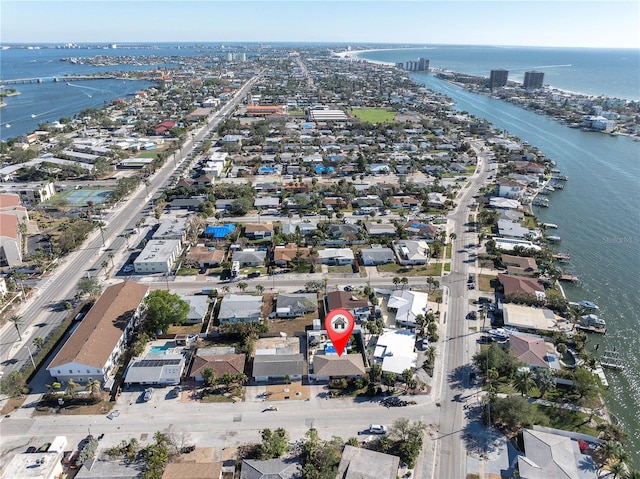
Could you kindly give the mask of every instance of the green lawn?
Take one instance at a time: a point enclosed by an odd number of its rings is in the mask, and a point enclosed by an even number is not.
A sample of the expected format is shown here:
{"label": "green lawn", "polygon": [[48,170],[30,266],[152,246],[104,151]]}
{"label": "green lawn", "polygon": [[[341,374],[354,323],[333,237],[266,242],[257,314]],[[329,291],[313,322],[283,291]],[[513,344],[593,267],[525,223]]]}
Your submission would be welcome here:
{"label": "green lawn", "polygon": [[137,158],[150,158],[157,159],[159,154],[159,152],[155,151],[144,151],[137,155]]}
{"label": "green lawn", "polygon": [[363,121],[374,124],[378,123],[393,122],[395,118],[395,112],[391,111],[381,108],[366,108],[362,109],[355,109],[351,110],[351,113]]}
{"label": "green lawn", "polygon": [[339,266],[329,266],[328,268],[328,272],[331,273],[353,273],[353,266],[351,265],[343,265]]}
{"label": "green lawn", "polygon": [[442,267],[440,263],[433,263],[428,265],[414,266],[405,266],[393,263],[393,264],[378,265],[377,268],[379,272],[389,272],[398,274],[400,276],[440,276]]}

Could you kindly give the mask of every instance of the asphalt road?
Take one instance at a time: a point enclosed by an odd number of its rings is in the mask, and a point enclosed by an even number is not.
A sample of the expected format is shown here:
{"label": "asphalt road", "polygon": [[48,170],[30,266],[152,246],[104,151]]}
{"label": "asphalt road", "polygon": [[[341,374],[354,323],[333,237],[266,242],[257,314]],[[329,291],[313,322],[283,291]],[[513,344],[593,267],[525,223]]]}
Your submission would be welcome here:
{"label": "asphalt road", "polygon": [[134,228],[137,221],[149,214],[142,214],[146,207],[149,199],[157,192],[164,188],[173,172],[181,166],[187,155],[193,151],[195,143],[204,139],[218,124],[227,115],[242,101],[258,77],[254,77],[234,95],[233,99],[212,116],[207,125],[200,128],[187,139],[178,153],[167,159],[164,166],[150,178],[148,185],[142,185],[125,201],[115,207],[105,220],[106,225],[102,231],[94,231],[80,249],[60,260],[60,263],[51,276],[44,278],[37,284],[35,293],[22,306],[17,313],[23,317],[24,321],[20,327],[22,342],[12,324],[5,325],[0,332],[0,372],[6,374],[11,371],[21,369],[29,363],[31,351],[35,349],[31,340],[36,337],[47,338],[61,323],[69,312],[60,307],[64,300],[73,298],[78,280],[87,275],[99,275],[103,260],[111,263],[110,252],[117,253],[126,249],[126,240],[122,235],[126,231]]}
{"label": "asphalt road", "polygon": [[442,283],[449,291],[448,312],[444,342],[438,357],[446,359],[441,363],[444,368],[442,389],[440,393],[440,431],[435,445],[436,455],[432,478],[464,478],[466,474],[466,450],[463,438],[468,422],[463,398],[469,393],[469,374],[472,369],[470,360],[475,352],[473,336],[467,331],[466,316],[470,309],[467,285],[468,271],[468,264],[475,264],[475,256],[471,257],[464,245],[477,242],[477,234],[465,232],[470,212],[469,204],[474,202],[473,196],[484,183],[491,167],[485,155],[480,150],[480,143],[474,145],[478,154],[479,163],[477,176],[473,177],[471,186],[463,191],[458,200],[458,206],[450,216],[450,231],[456,234],[452,251],[451,273],[443,279]]}

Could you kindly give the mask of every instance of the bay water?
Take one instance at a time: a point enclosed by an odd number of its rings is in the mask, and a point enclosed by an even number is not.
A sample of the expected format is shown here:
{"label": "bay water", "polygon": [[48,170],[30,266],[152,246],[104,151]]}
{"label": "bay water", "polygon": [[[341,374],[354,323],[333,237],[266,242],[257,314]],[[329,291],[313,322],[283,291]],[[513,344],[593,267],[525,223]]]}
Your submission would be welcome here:
{"label": "bay water", "polygon": [[[564,271],[578,276],[581,283],[564,286],[566,296],[571,301],[589,300],[599,305],[599,315],[607,321],[607,335],[590,335],[590,347],[598,357],[606,350],[617,350],[626,366],[623,372],[606,371],[610,387],[605,397],[608,409],[619,419],[631,437],[627,450],[640,466],[640,170],[640,143],[623,136],[612,136],[569,128],[551,119],[484,95],[474,94],[427,73],[410,74],[412,79],[428,88],[447,95],[455,102],[455,108],[487,120],[496,128],[504,130],[539,148],[569,179],[564,189],[551,194],[549,208],[536,208],[534,212],[541,221],[558,224],[557,234],[563,239],[558,249],[571,255],[570,265]],[[594,51],[593,71],[578,78],[558,79],[552,86],[570,90],[607,96],[617,91],[620,97],[632,99],[638,97],[639,67],[610,70],[607,75],[621,77],[616,88],[607,83],[599,84],[595,80],[601,73],[595,67],[603,63],[602,50]],[[472,47],[465,54],[472,64],[466,66],[458,57],[455,70],[466,73],[479,74],[500,67],[510,68],[495,59],[495,53],[482,57]],[[377,61],[395,62],[423,56],[433,58],[433,51],[389,51],[364,52],[360,57]],[[519,62],[529,65],[575,64],[579,61],[570,56],[573,49],[566,49],[564,60],[534,56],[532,60],[520,55]],[[622,54],[616,50],[608,63],[615,64]]]}

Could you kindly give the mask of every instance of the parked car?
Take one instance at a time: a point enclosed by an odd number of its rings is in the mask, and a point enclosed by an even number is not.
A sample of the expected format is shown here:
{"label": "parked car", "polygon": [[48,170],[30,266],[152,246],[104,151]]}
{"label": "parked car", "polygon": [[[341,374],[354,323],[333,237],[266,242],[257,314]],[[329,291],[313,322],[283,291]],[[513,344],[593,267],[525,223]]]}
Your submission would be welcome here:
{"label": "parked car", "polygon": [[259,272],[252,272],[247,275],[247,278],[256,278],[260,276],[262,274]]}
{"label": "parked car", "polygon": [[376,424],[370,424],[368,429],[369,433],[374,434],[386,434],[387,432],[387,427],[382,425]]}
{"label": "parked car", "polygon": [[150,388],[145,389],[143,396],[143,400],[144,402],[148,402],[151,398],[153,394],[153,390],[154,391],[152,387],[148,387]]}
{"label": "parked car", "polygon": [[130,264],[128,264],[123,267],[123,272],[125,273],[129,273],[134,271],[134,265]]}
{"label": "parked car", "polygon": [[277,406],[272,406],[274,405],[270,406],[269,406],[263,410],[263,412],[270,411],[278,411],[278,410]]}

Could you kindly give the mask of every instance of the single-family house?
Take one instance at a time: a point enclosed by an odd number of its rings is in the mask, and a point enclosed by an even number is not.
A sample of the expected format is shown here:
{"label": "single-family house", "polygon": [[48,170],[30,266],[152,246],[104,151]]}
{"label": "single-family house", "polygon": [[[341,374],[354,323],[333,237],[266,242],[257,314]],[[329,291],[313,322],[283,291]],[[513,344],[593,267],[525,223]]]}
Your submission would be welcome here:
{"label": "single-family house", "polygon": [[143,357],[134,357],[130,362],[126,370],[124,380],[125,385],[129,386],[136,385],[150,385],[169,386],[179,384],[185,368],[185,355],[178,353],[169,353],[165,354],[149,354]]}
{"label": "single-family house", "polygon": [[264,265],[264,262],[266,258],[266,250],[245,249],[240,251],[238,250],[234,251],[232,257],[232,261],[240,263],[240,267],[255,267]]}
{"label": "single-family house", "polygon": [[507,272],[509,275],[513,275],[525,277],[535,277],[538,273],[538,267],[535,258],[531,257],[515,256],[514,255],[502,254],[501,259],[502,263],[507,266]]}
{"label": "single-family house", "polygon": [[395,251],[399,263],[403,265],[416,265],[427,264],[430,252],[427,242],[422,240],[417,241],[409,240],[402,240],[397,242],[393,241],[392,246]]}
{"label": "single-family house", "polygon": [[186,264],[195,264],[201,269],[218,267],[224,259],[225,252],[223,249],[214,247],[209,247],[202,245],[197,245],[190,248],[186,255]]}
{"label": "single-family house", "polygon": [[388,237],[395,237],[397,234],[396,229],[394,225],[389,223],[381,223],[365,222],[365,229],[368,235],[373,238]]}
{"label": "single-family house", "polygon": [[280,293],[277,298],[276,307],[276,316],[280,318],[290,318],[302,316],[309,313],[315,312],[317,309],[317,297],[316,293],[296,293],[290,294],[284,293]]}
{"label": "single-family house", "polygon": [[72,380],[77,383],[85,383],[91,380],[97,380],[106,384],[124,349],[139,319],[143,300],[149,291],[149,286],[129,281],[125,281],[108,287],[94,304],[82,321],[52,360],[47,369],[53,378],[59,381],[67,381]]}
{"label": "single-family house", "polygon": [[[510,349],[512,353],[519,361],[532,368],[551,368],[547,344],[542,336],[519,333],[514,333],[509,336]],[[549,347],[554,347],[550,342]],[[557,361],[554,361],[557,365]]]}
{"label": "single-family house", "polygon": [[448,198],[444,194],[435,192],[428,193],[427,203],[429,207],[440,208],[444,208],[446,204]]}
{"label": "single-family house", "polygon": [[413,208],[421,206],[421,201],[413,196],[391,196],[389,199],[392,208],[396,209],[403,208]]}
{"label": "single-family house", "polygon": [[311,248],[304,247],[300,247],[295,244],[289,244],[281,246],[277,246],[273,249],[274,263],[279,267],[284,267],[289,265],[293,262],[298,261],[303,262],[309,259],[311,255]]}
{"label": "single-family house", "polygon": [[205,381],[203,373],[206,368],[211,368],[215,373],[215,377],[220,378],[225,374],[236,376],[240,374],[244,374],[246,359],[246,354],[234,354],[236,353],[219,354],[223,348],[199,348],[195,354],[189,375],[189,379],[199,382]]}
{"label": "single-family house", "polygon": [[200,324],[204,322],[209,306],[209,297],[202,295],[187,295],[179,294],[180,298],[181,299],[189,304],[189,311],[187,314],[186,324]]}
{"label": "single-family house", "polygon": [[523,479],[596,479],[598,475],[598,468],[590,454],[585,450],[581,450],[579,441],[591,438],[591,442],[598,445],[599,441],[595,437],[549,428],[542,428],[534,426],[534,429],[523,429],[522,434],[523,438],[524,452],[518,456],[518,463],[519,477]]}
{"label": "single-family house", "polygon": [[379,336],[374,351],[374,359],[376,363],[381,364],[383,372],[388,372],[400,374],[407,369],[415,369],[417,361],[417,353],[414,353],[416,337],[415,333],[406,330],[394,329],[385,329],[382,335]]}
{"label": "single-family house", "polygon": [[419,315],[425,316],[427,309],[428,294],[423,292],[404,290],[394,290],[389,298],[387,306],[388,309],[395,312],[395,321],[410,328],[417,328],[416,317]]}
{"label": "single-family house", "polygon": [[336,224],[331,224],[329,228],[329,235],[335,240],[340,240],[344,242],[352,242],[358,240],[358,236],[361,234],[361,230],[359,226],[355,224],[341,223]]}
{"label": "single-family house", "polygon": [[338,378],[357,378],[363,376],[366,372],[362,356],[361,354],[343,354],[341,357],[336,354],[315,354],[313,357],[313,372],[308,374],[317,381],[327,381]]}
{"label": "single-family house", "polygon": [[260,321],[261,317],[262,303],[262,296],[231,294],[226,294],[221,301],[218,317],[220,324],[240,322],[253,322]]}
{"label": "single-family house", "polygon": [[328,293],[325,297],[325,311],[329,312],[335,309],[342,308],[352,313],[357,322],[359,321],[368,319],[371,313],[369,301],[365,299],[360,299],[354,296],[352,293],[343,291],[334,291]]}
{"label": "single-family house", "polygon": [[361,251],[361,258],[363,266],[371,266],[391,263],[395,262],[395,255],[392,249],[387,247],[383,247],[380,245],[373,245],[369,248],[363,248]]}
{"label": "single-family house", "polygon": [[423,239],[429,242],[435,241],[438,237],[442,229],[432,224],[430,224],[415,220],[409,220],[405,225],[405,230],[407,234],[410,238],[417,239]]}
{"label": "single-family house", "polygon": [[[189,455],[196,454],[198,450],[187,455],[181,455],[180,462],[170,462],[165,466],[161,479],[222,479],[225,477],[231,477],[225,475],[225,465],[221,462],[216,462],[211,460],[213,453],[206,454],[209,459],[204,462],[189,460]],[[232,469],[228,472],[232,474]]]}
{"label": "single-family house", "polygon": [[354,254],[352,250],[348,248],[325,248],[327,249],[318,250],[318,255],[320,259],[323,264],[334,265],[353,265],[355,258]]}
{"label": "single-family house", "polygon": [[310,236],[314,234],[317,230],[317,224],[309,222],[295,223],[287,223],[282,224],[281,229],[283,234],[288,235],[293,235],[298,233],[298,230],[302,236]]}
{"label": "single-family house", "polygon": [[544,286],[539,279],[535,278],[504,274],[505,273],[498,273],[498,279],[504,289],[505,296],[508,296],[512,294],[520,294],[525,293],[534,295],[537,298],[541,300],[545,298],[545,290]]}
{"label": "single-family house", "polygon": [[255,381],[262,382],[284,380],[287,376],[291,381],[300,381],[304,372],[304,354],[275,354],[256,354],[254,358],[252,376]]}
{"label": "single-family house", "polygon": [[501,197],[510,198],[517,198],[522,196],[526,191],[526,184],[512,179],[506,178],[500,178],[497,183],[497,195]]}
{"label": "single-family house", "polygon": [[278,458],[278,459],[263,460],[243,459],[241,468],[240,479],[302,479],[302,466],[299,460]]}
{"label": "single-family house", "polygon": [[522,226],[518,223],[506,220],[501,220],[501,218],[498,222],[498,232],[500,236],[507,238],[511,238],[522,239],[531,236],[532,232],[527,228]]}
{"label": "single-family house", "polygon": [[395,479],[400,476],[398,469],[400,460],[399,457],[363,448],[345,445],[338,468],[337,479]]}
{"label": "single-family house", "polygon": [[246,237],[250,240],[261,240],[271,238],[273,234],[273,226],[270,222],[266,224],[246,224],[244,233]]}

